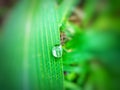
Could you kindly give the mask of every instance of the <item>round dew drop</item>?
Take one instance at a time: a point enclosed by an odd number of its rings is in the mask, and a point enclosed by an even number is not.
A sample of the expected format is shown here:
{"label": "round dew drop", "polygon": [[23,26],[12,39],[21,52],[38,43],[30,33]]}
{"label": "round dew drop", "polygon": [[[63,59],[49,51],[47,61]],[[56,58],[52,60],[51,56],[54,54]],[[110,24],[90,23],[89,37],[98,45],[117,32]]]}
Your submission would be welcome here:
{"label": "round dew drop", "polygon": [[57,45],[53,47],[52,52],[53,56],[57,58],[61,58],[62,56],[62,46],[61,45]]}

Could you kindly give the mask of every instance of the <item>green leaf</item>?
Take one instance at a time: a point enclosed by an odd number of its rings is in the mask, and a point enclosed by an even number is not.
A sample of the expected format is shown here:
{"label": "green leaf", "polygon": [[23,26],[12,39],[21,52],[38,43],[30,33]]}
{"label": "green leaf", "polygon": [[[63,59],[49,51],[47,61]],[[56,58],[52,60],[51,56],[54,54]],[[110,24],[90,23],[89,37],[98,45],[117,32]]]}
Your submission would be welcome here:
{"label": "green leaf", "polygon": [[66,18],[66,16],[70,15],[72,11],[73,10],[75,5],[80,1],[78,0],[63,0],[60,4],[58,8],[58,19],[61,24]]}
{"label": "green leaf", "polygon": [[81,88],[74,83],[66,81],[64,81],[65,86],[67,90],[83,90]]}
{"label": "green leaf", "polygon": [[85,25],[89,24],[91,19],[92,19],[94,14],[96,11],[96,10],[99,0],[86,0],[86,2],[84,8],[84,15],[85,13],[84,22],[83,20],[84,25]]}
{"label": "green leaf", "polygon": [[[6,22],[4,28],[4,47],[3,45],[4,53],[3,60],[0,60],[0,68],[1,74],[0,81],[3,85],[0,85],[0,89],[3,90],[9,89],[12,90],[63,90],[63,77],[62,62],[61,58],[55,58],[52,54],[52,49],[55,45],[60,44],[60,32],[58,26],[56,9],[55,8],[55,1],[53,0],[43,0],[37,1],[39,0],[33,0],[30,2],[26,0],[21,2],[15,7],[10,16]],[[6,86],[7,84],[7,87],[3,87],[1,86]]]}
{"label": "green leaf", "polygon": [[77,67],[75,66],[70,66],[64,65],[64,71],[70,72],[81,73],[82,72],[82,68],[78,66]]}

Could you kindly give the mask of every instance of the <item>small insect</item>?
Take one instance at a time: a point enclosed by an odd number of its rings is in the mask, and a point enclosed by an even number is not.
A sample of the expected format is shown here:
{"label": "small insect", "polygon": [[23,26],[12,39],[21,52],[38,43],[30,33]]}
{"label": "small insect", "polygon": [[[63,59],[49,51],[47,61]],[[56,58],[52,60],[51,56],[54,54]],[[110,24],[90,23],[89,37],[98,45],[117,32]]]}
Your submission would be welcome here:
{"label": "small insect", "polygon": [[61,31],[60,34],[61,45],[64,45],[68,40],[67,36],[66,36],[65,32]]}

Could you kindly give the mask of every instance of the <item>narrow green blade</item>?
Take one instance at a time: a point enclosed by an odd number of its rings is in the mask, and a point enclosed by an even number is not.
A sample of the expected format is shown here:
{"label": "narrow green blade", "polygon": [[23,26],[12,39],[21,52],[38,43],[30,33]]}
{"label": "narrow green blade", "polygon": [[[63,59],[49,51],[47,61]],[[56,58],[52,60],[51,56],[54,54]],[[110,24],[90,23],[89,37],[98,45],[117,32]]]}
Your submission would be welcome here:
{"label": "narrow green blade", "polygon": [[[56,45],[60,44],[60,32],[59,32],[55,6],[55,1],[53,0],[49,0],[43,1],[45,0],[38,1],[34,0],[31,2],[25,1],[21,3],[14,9],[7,22],[6,23],[4,30],[5,30],[4,37],[4,49],[3,60],[0,61],[0,71],[2,71],[1,77],[5,78],[3,79],[5,80],[1,80],[2,85],[1,83],[0,89],[3,90],[9,89],[10,90],[63,90],[63,77],[62,62],[61,58],[55,58],[52,54],[52,48]],[[7,84],[7,87],[3,87],[6,86]]]}

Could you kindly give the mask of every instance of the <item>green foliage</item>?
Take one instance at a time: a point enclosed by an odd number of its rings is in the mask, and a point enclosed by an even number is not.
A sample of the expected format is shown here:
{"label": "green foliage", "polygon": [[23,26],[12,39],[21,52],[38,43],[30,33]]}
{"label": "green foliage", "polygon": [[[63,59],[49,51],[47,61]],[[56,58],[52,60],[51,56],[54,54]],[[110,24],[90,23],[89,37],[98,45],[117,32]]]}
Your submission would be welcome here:
{"label": "green foliage", "polygon": [[[78,26],[78,27],[73,23],[67,23],[65,28],[64,28],[63,32],[65,32],[69,40],[68,41],[64,46],[64,51],[65,51],[63,56],[64,70],[66,74],[65,73],[66,86],[66,90],[78,90],[73,86],[75,85],[79,87],[79,89],[89,90],[93,90],[94,88],[97,90],[109,90],[119,88],[119,84],[112,84],[119,81],[120,71],[119,73],[120,49],[120,45],[119,41],[120,35],[119,28],[120,30],[119,23],[120,22],[118,22],[120,18],[114,13],[112,13],[115,9],[114,10],[114,6],[110,6],[108,5],[112,5],[111,1],[108,3],[100,2],[100,0],[87,0],[84,5],[83,12],[85,15],[82,21],[81,20],[82,26]],[[109,9],[112,7],[113,11]]]}
{"label": "green foliage", "polygon": [[[3,39],[4,37],[3,48],[3,56],[1,61],[0,62],[0,71],[2,71],[1,77],[4,76],[3,80],[1,80],[2,85],[1,83],[0,89],[4,89],[19,90],[63,90],[63,71],[62,66],[63,68],[62,59],[60,58],[55,58],[52,54],[52,49],[55,45],[59,45],[60,43],[60,32],[59,27],[62,23],[62,18],[66,17],[67,13],[71,12],[69,9],[75,4],[71,4],[77,0],[70,0],[66,10],[64,11],[60,11],[62,7],[66,7],[65,3],[69,1],[68,0],[64,0],[62,6],[60,5],[57,9],[55,0],[31,0],[31,2],[28,1],[30,0],[23,0],[16,5],[12,11],[11,14],[5,24],[3,30],[4,28],[4,32]],[[7,87],[3,86],[7,85]]]}
{"label": "green foliage", "polygon": [[[120,42],[119,44],[120,33],[119,31],[120,27],[119,22],[120,18],[118,18],[119,14],[118,15],[119,7],[119,1],[114,1],[110,0],[109,2],[104,2],[100,0],[85,0],[83,7],[79,6],[76,8],[75,7],[80,0],[22,0],[14,7],[5,23],[3,30],[4,30],[2,40],[0,34],[0,73],[1,71],[0,78],[0,89],[20,90],[63,90],[64,87],[67,90],[108,90],[119,89],[119,83],[117,84],[117,80],[120,81],[119,60],[120,62]],[[62,44],[63,50],[63,54],[62,58],[58,58],[54,57],[52,53],[53,47]],[[80,25],[76,25],[75,21],[70,22],[68,17],[74,15],[77,9],[81,12],[78,19]],[[62,37],[61,33],[63,33],[63,39],[61,39],[65,43],[60,42],[60,35]],[[0,15],[3,15],[4,11],[0,9]],[[83,15],[83,17],[80,16]]]}

